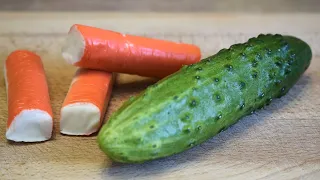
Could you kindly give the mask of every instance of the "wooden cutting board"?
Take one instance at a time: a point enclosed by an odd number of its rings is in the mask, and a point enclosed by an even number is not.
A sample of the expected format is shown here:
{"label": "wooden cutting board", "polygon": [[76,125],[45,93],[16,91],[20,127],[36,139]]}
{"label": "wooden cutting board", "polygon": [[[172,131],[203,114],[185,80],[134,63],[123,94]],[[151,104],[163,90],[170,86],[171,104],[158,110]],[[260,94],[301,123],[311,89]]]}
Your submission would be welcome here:
{"label": "wooden cutting board", "polygon": [[[256,14],[252,15],[238,14],[131,14],[119,13],[115,14],[101,13],[0,13],[0,111],[0,179],[209,179],[320,179],[320,42],[320,14]],[[99,150],[96,141],[96,135],[85,137],[62,136],[59,132],[59,111],[76,68],[64,63],[60,53],[61,45],[70,26],[75,23],[80,23],[138,35],[196,44],[201,46],[203,57],[216,53],[220,49],[237,42],[244,42],[250,37],[263,33],[279,33],[295,35],[306,41],[311,45],[313,52],[313,58],[311,66],[286,96],[276,100],[265,109],[243,119],[231,128],[206,142],[185,152],[170,157],[141,164],[126,165],[113,162]],[[43,59],[49,85],[52,105],[54,112],[54,134],[51,140],[43,143],[32,143],[26,144],[8,142],[5,138],[7,115],[6,93],[3,75],[3,63],[9,53],[18,48],[25,48],[37,52]],[[158,80],[130,75],[118,74],[114,92],[106,115],[106,119],[130,96],[136,94]]]}

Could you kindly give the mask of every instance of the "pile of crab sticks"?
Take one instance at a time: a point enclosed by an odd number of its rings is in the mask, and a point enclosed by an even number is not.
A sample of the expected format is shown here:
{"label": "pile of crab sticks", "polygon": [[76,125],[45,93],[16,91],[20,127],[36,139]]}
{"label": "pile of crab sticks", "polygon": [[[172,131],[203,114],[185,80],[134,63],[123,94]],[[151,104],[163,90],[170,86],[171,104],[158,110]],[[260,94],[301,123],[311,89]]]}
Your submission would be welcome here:
{"label": "pile of crab sticks", "polygon": [[[65,61],[70,64],[78,67],[61,108],[60,115],[60,133],[68,135],[90,135],[98,131],[103,122],[106,109],[111,96],[114,79],[113,73],[121,73],[132,74],[149,77],[163,78],[177,71],[184,65],[193,64],[201,60],[201,55],[199,47],[195,45],[175,42],[125,34],[99,28],[76,24],[71,27],[62,48],[62,56]],[[6,59],[4,68],[6,84],[8,108],[8,115],[6,137],[9,140],[19,142],[36,142],[49,140],[51,138],[53,129],[53,115],[52,110],[46,77],[42,62],[41,57],[33,52],[24,49],[12,52]]]}

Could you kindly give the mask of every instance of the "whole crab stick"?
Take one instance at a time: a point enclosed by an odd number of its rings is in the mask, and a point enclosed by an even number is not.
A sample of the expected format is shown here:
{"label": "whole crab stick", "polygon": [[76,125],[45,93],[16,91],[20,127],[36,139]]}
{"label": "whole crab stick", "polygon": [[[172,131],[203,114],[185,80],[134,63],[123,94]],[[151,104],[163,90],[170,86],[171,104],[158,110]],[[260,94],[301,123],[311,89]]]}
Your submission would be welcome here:
{"label": "whole crab stick", "polygon": [[113,83],[113,74],[104,71],[84,69],[79,68],[76,73],[71,84],[68,92],[61,109],[60,130],[62,134],[73,135],[89,135],[97,131],[100,127],[103,121],[106,108],[108,103],[110,99]]}
{"label": "whole crab stick", "polygon": [[8,107],[8,116],[6,136],[7,139],[18,142],[38,142],[47,140],[51,138],[53,126],[52,113],[46,78],[42,62],[39,56],[27,50],[17,50],[10,54],[5,62],[4,68],[6,84]]}
{"label": "whole crab stick", "polygon": [[98,69],[110,72],[115,72],[162,78],[179,70],[184,65],[192,64],[200,61],[201,55],[199,47],[194,45],[174,42],[144,37],[123,34],[116,32],[88,26],[75,24],[71,27],[62,50],[62,55],[67,62],[79,67],[94,69]]}

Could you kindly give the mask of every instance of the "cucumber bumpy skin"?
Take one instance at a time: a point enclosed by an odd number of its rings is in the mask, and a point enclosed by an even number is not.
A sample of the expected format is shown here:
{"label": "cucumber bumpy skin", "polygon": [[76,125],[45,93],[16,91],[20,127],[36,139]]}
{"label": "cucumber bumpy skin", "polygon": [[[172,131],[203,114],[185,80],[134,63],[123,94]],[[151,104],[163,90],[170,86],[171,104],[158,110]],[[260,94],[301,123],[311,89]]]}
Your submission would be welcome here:
{"label": "cucumber bumpy skin", "polygon": [[98,142],[101,149],[114,161],[126,163],[139,163],[176,154],[195,146],[214,136],[234,124],[241,118],[252,113],[254,110],[262,108],[270,103],[272,99],[281,97],[287,93],[309,66],[312,55],[310,47],[303,41],[295,37],[269,34],[265,35],[261,34],[256,38],[251,38],[246,43],[233,45],[228,49],[222,49],[216,54],[203,60],[196,64],[185,66],[175,73],[150,86],[138,96],[130,99],[117,111],[113,113],[108,122],[103,126],[98,135]]}

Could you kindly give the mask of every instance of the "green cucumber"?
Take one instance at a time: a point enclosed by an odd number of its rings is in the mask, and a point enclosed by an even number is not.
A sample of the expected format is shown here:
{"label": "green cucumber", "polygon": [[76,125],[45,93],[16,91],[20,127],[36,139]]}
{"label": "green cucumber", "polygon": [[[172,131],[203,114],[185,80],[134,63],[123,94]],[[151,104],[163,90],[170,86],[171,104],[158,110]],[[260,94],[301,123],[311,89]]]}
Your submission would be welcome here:
{"label": "green cucumber", "polygon": [[261,34],[256,38],[250,38],[247,43],[233,45],[228,49],[222,49],[216,54],[204,59],[199,63],[183,67],[177,72],[161,80],[157,83],[149,87],[138,96],[130,99],[117,111],[113,113],[108,122],[103,126],[98,135],[98,143],[101,149],[114,161],[126,163],[138,163],[168,156],[184,151],[205,141],[234,124],[243,117],[269,104],[274,99],[285,95],[310,65],[312,54],[311,50],[307,43],[295,37],[269,34]]}

